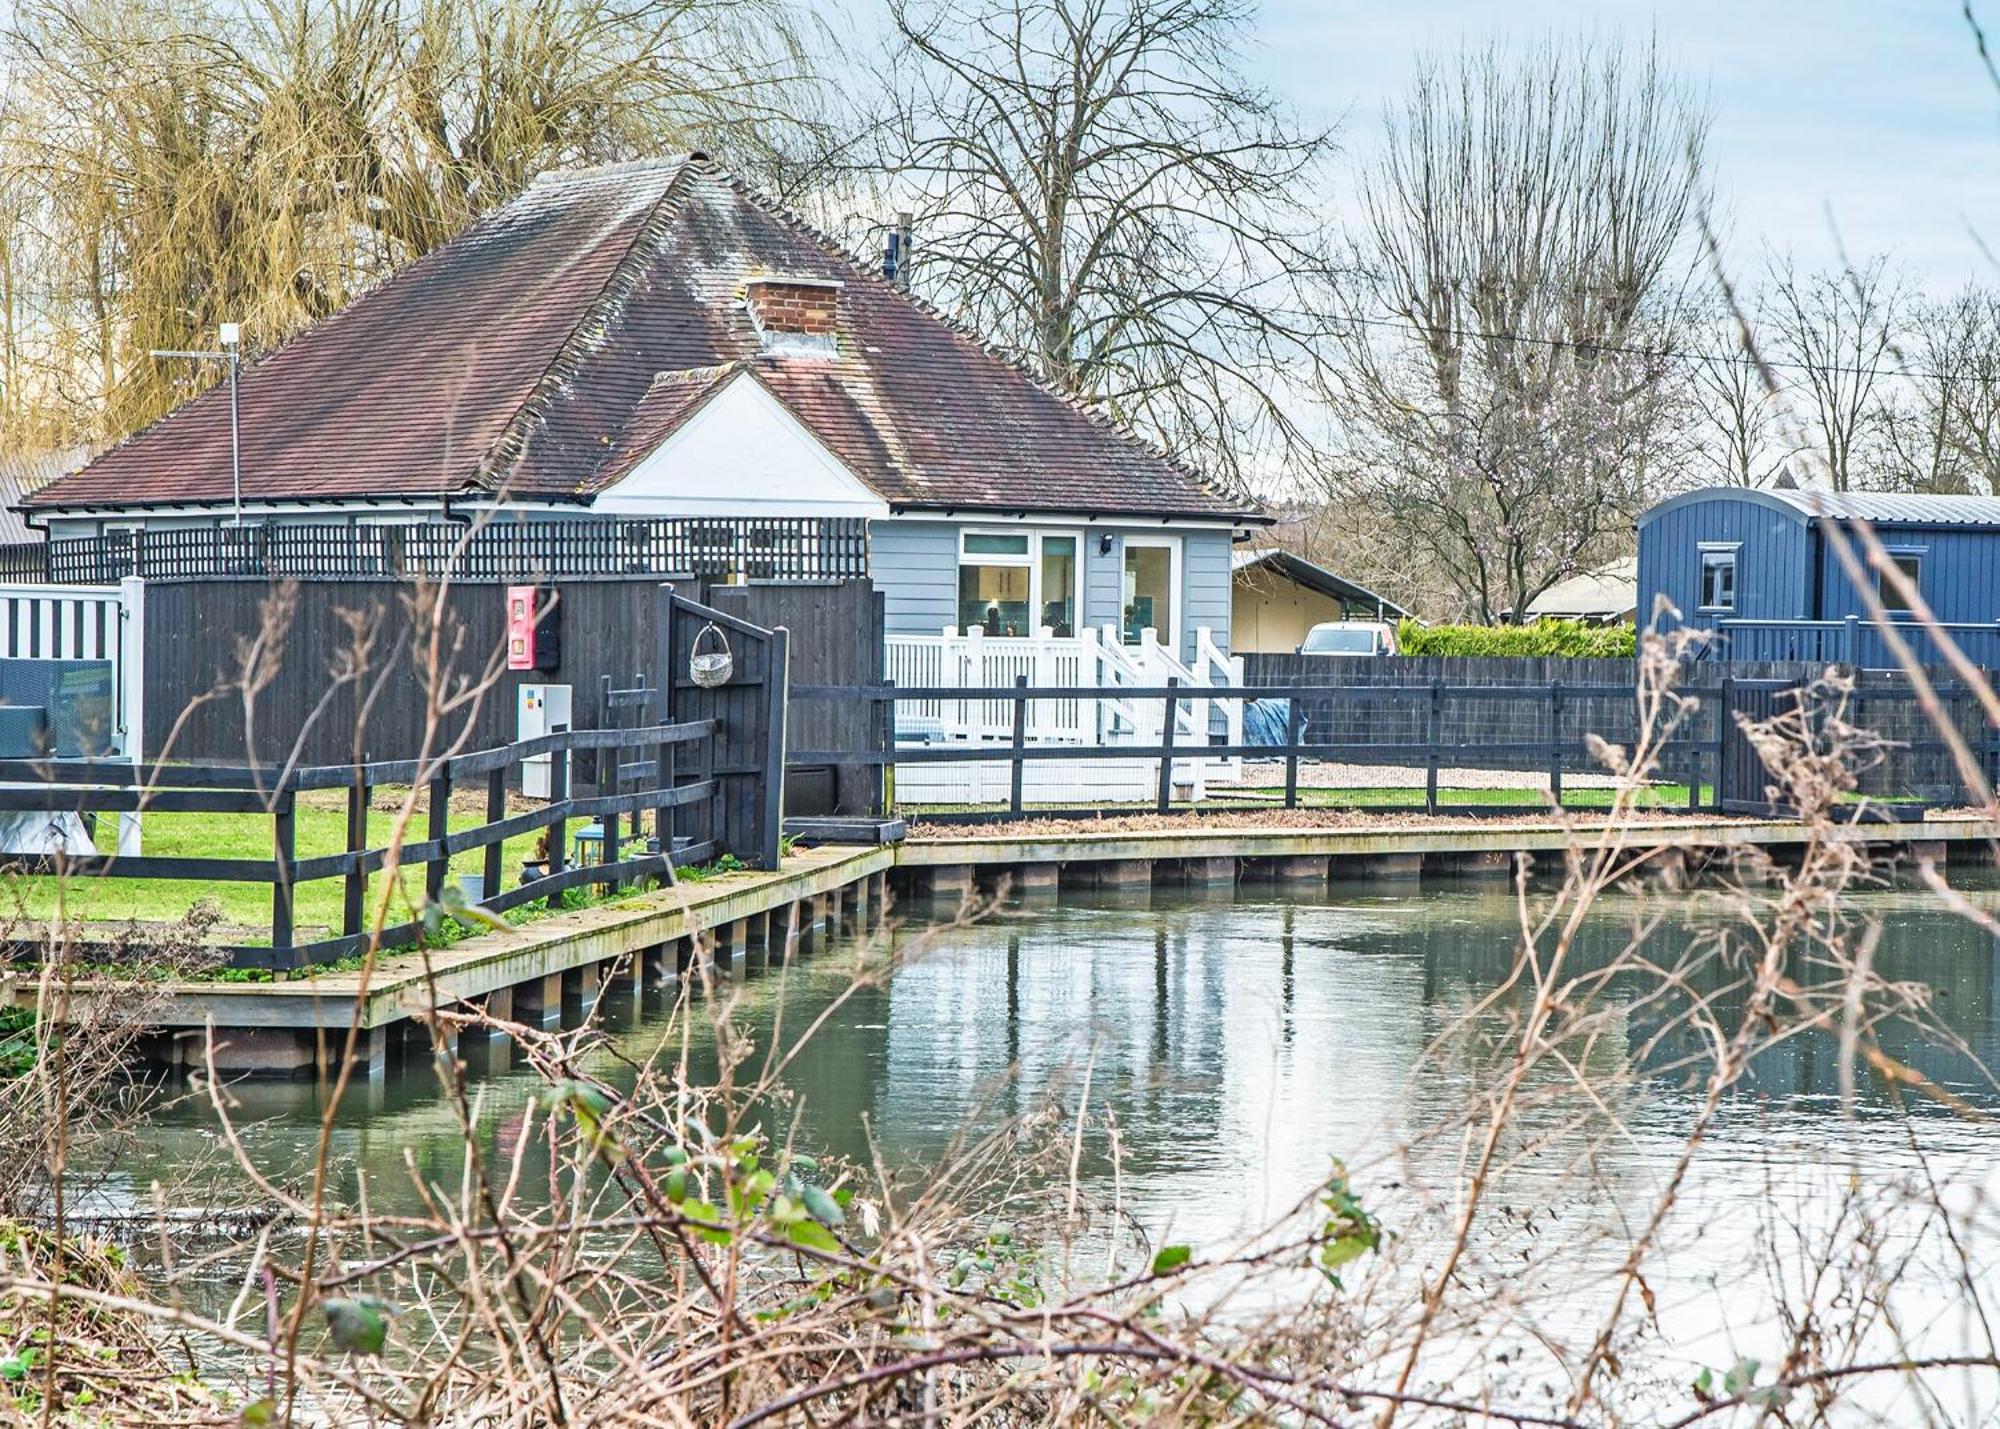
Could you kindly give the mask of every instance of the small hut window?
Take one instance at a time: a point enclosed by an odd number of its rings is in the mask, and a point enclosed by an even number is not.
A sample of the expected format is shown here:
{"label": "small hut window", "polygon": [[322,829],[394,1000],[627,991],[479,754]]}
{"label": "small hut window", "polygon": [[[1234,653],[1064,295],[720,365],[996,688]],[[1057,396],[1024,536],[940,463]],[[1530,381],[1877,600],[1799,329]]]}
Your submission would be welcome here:
{"label": "small hut window", "polygon": [[[1884,609],[1891,613],[1909,613],[1913,608],[1912,602],[1905,597],[1895,583],[1886,578],[1886,573],[1877,571],[1877,592]],[[1889,559],[1894,566],[1907,580],[1911,589],[1920,589],[1921,556],[1914,553],[1891,553]]]}
{"label": "small hut window", "polygon": [[1737,558],[1735,551],[1706,550],[1701,553],[1701,573],[1700,604],[1702,609],[1733,611],[1736,605],[1736,575]]}

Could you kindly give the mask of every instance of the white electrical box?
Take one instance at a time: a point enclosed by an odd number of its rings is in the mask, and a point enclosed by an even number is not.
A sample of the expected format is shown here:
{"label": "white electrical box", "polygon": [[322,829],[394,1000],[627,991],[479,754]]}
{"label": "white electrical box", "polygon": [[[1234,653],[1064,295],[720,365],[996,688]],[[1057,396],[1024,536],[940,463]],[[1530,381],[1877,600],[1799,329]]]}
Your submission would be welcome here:
{"label": "white electrical box", "polygon": [[[517,740],[525,740],[572,727],[572,686],[565,684],[523,684],[518,689],[517,712]],[[522,764],[522,792],[527,797],[548,799],[551,794],[552,757],[546,753],[529,757]]]}

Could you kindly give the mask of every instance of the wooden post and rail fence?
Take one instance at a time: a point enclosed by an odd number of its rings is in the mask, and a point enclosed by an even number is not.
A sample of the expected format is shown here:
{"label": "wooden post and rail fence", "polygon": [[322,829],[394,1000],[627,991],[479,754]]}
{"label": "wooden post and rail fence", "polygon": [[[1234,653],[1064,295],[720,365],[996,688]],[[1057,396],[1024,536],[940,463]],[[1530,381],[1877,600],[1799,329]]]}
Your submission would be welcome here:
{"label": "wooden post and rail fence", "polygon": [[[345,959],[374,945],[393,947],[413,942],[423,929],[422,905],[444,902],[455,856],[478,854],[477,892],[465,900],[496,914],[582,886],[673,879],[675,867],[732,855],[749,867],[776,868],[780,854],[789,638],[659,587],[654,662],[667,676],[603,694],[606,711],[637,720],[622,727],[565,730],[447,757],[293,766],[107,758],[0,759],[0,813],[30,812],[90,819],[101,813],[161,813],[252,817],[269,820],[270,858],[92,853],[15,856],[10,872],[68,878],[156,879],[190,883],[267,885],[270,890],[270,940],[231,944],[219,950],[237,967],[287,969]],[[296,913],[300,887],[339,879],[343,893],[337,932],[302,940]],[[300,849],[300,812],[315,794],[345,800],[340,849]],[[392,896],[392,918],[377,937],[369,879],[392,869],[422,870],[422,891]],[[372,800],[384,788],[400,801],[420,787],[422,816],[393,847]],[[509,795],[526,760],[550,760],[550,797],[509,813]],[[689,673],[689,655],[703,635],[729,648],[731,667],[721,680],[697,681]],[[506,843],[539,834],[540,847],[523,858],[510,888]],[[468,793],[477,797],[477,823],[454,828],[451,803]],[[571,841],[580,820],[591,826],[586,859],[578,860]]]}
{"label": "wooden post and rail fence", "polygon": [[[1000,688],[800,685],[791,692],[795,702],[863,703],[881,710],[882,738],[876,748],[798,751],[797,763],[919,768],[933,765],[1005,766],[1007,799],[975,807],[925,807],[921,817],[938,822],[974,822],[1031,817],[1083,817],[1110,812],[1320,807],[1397,808],[1378,799],[1314,799],[1301,779],[1301,766],[1319,763],[1396,767],[1422,779],[1420,808],[1427,813],[1492,815],[1547,811],[1551,804],[1585,807],[1575,775],[1608,773],[1590,749],[1589,735],[1630,748],[1638,734],[1636,693],[1631,685],[1554,679],[1531,685],[1470,684],[1435,677],[1421,684],[1252,685],[1201,689],[1197,698],[1209,703],[1274,701],[1282,705],[1283,738],[1265,742],[1190,741],[1176,724],[1195,693],[1173,681],[1155,688],[1030,687],[1024,679]],[[1676,691],[1689,700],[1658,738],[1658,758],[1650,781],[1670,786],[1679,806],[1691,812],[1778,813],[1763,765],[1742,729],[1743,720],[1762,721],[1793,707],[1803,687],[1796,678],[1741,678],[1725,672]],[[1962,797],[1950,768],[1950,746],[1927,723],[1919,700],[1902,684],[1881,683],[1852,690],[1849,717],[1892,729],[1895,748],[1871,791],[1893,804],[1936,804]],[[1032,742],[1033,702],[1158,701],[1160,737],[1144,743]],[[1079,796],[1072,804],[1026,797],[1033,767],[1107,760],[1152,764],[1151,798],[1118,805]],[[994,703],[1009,708],[1007,743],[934,743],[897,738],[895,708],[945,700]],[[1511,805],[1450,800],[1443,775],[1454,768],[1533,772],[1545,775],[1548,794]],[[1175,795],[1193,782],[1176,771],[1204,759],[1268,761],[1281,767],[1268,788],[1249,785],[1193,802]],[[2000,732],[1987,727],[1972,691],[1946,683],[1937,692],[1989,773],[2000,773]],[[1623,708],[1623,728],[1590,728],[1577,712]],[[1496,724],[1512,735],[1491,737]]]}

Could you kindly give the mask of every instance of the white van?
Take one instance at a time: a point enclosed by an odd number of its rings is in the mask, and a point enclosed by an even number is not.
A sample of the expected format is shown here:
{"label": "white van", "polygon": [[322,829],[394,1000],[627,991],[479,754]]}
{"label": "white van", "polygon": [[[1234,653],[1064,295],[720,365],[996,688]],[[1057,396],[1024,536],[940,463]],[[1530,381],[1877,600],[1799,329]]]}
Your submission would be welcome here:
{"label": "white van", "polygon": [[1318,623],[1310,629],[1297,652],[1302,655],[1353,657],[1393,656],[1397,653],[1394,627],[1386,622],[1343,620]]}

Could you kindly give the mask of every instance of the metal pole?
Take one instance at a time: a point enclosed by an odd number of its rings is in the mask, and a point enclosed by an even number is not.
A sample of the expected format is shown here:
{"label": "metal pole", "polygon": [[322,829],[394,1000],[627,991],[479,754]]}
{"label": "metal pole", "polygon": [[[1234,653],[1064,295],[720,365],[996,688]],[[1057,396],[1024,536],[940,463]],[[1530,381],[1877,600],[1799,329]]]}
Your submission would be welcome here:
{"label": "metal pole", "polygon": [[239,347],[232,342],[228,347],[229,365],[232,459],[232,481],[234,524],[240,528],[243,523],[240,458],[240,434],[238,392],[238,379],[240,364]]}

